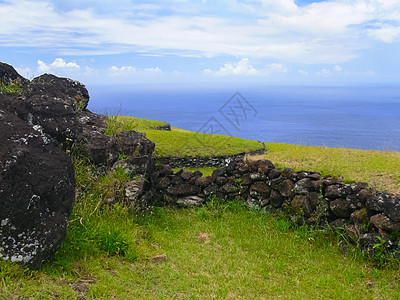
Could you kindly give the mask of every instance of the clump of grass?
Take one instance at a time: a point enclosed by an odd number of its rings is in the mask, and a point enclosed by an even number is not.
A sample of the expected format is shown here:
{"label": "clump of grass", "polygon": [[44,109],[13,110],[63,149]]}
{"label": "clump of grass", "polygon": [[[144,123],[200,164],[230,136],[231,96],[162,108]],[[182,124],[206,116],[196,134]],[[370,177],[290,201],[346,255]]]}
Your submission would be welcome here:
{"label": "clump of grass", "polygon": [[[216,169],[212,167],[186,167],[182,170],[192,172],[199,171],[203,174],[204,178],[206,176],[211,176],[213,171]],[[172,169],[174,172],[178,172],[178,171],[183,168],[174,168]]]}
{"label": "clump of grass", "polygon": [[12,93],[21,94],[23,90],[22,85],[17,81],[11,81],[11,82],[7,84],[2,81],[0,83],[0,89],[4,92],[8,93]]}
{"label": "clump of grass", "polygon": [[151,129],[155,127],[161,126],[167,123],[159,121],[126,116],[120,116],[110,116],[107,118],[106,133],[108,135],[114,135],[119,133],[122,131],[128,131],[133,130],[138,131],[142,131]]}

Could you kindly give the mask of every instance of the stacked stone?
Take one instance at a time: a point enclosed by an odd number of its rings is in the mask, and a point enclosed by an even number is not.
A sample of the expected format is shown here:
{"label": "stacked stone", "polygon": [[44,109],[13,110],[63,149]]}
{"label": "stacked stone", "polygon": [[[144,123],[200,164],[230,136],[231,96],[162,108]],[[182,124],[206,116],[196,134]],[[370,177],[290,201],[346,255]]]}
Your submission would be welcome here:
{"label": "stacked stone", "polygon": [[183,206],[197,206],[202,204],[213,195],[220,199],[236,199],[247,202],[249,206],[260,206],[270,210],[283,210],[299,217],[300,222],[307,224],[321,226],[329,225],[333,228],[343,227],[347,234],[370,250],[379,241],[377,236],[384,234],[385,246],[394,247],[389,237],[390,233],[400,230],[400,196],[379,192],[372,193],[367,184],[361,182],[346,184],[341,180],[327,176],[323,176],[319,173],[303,171],[295,172],[291,169],[280,170],[274,167],[273,163],[267,160],[251,161],[246,163],[240,158],[229,160],[225,167],[214,170],[211,176],[203,177],[200,171],[190,172],[181,170],[175,174],[168,165],[158,166],[151,177],[153,183],[150,193],[153,199],[158,205],[171,204]]}

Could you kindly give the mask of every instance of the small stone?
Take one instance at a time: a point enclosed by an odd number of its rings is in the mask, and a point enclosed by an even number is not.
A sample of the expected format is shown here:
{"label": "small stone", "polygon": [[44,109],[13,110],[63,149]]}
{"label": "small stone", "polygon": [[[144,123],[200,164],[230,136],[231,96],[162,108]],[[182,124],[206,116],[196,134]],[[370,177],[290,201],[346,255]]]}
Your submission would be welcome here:
{"label": "small stone", "polygon": [[188,196],[184,197],[180,197],[176,202],[178,205],[186,207],[196,207],[202,205],[205,201],[205,199],[198,196]]}

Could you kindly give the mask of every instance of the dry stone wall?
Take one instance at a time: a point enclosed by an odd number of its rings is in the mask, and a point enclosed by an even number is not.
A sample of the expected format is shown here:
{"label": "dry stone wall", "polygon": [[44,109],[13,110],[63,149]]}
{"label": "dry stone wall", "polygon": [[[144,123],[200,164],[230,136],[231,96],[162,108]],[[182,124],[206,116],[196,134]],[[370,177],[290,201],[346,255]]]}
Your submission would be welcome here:
{"label": "dry stone wall", "polygon": [[169,165],[157,166],[151,176],[152,187],[145,197],[148,203],[154,205],[176,205],[188,207],[199,206],[214,196],[220,199],[235,199],[246,202],[250,206],[258,206],[263,207],[267,210],[281,210],[296,216],[300,223],[319,226],[343,227],[347,234],[362,245],[366,251],[373,252],[373,245],[379,242],[377,236],[384,235],[386,247],[400,249],[400,244],[396,241],[390,239],[390,234],[400,229],[400,196],[381,192],[373,192],[366,183],[359,182],[353,183],[345,183],[340,179],[324,176],[317,172],[311,172],[305,171],[295,172],[291,169],[282,170],[275,168],[272,162],[264,160],[244,162],[242,158],[235,158],[227,161],[225,167],[214,170],[211,176],[203,177],[201,171],[191,172],[181,170],[175,174]]}

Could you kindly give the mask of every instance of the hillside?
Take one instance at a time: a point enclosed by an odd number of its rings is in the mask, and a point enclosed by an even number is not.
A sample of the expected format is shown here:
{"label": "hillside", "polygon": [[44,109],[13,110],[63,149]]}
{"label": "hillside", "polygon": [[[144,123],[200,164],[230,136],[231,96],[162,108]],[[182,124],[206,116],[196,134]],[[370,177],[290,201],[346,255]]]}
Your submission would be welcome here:
{"label": "hillside", "polygon": [[[343,254],[343,235],[330,230],[295,225],[284,216],[268,214],[257,208],[250,209],[242,203],[234,202],[225,203],[215,198],[204,206],[190,209],[165,208],[151,208],[137,210],[123,202],[104,203],[110,193],[118,195],[121,184],[130,180],[128,175],[120,170],[98,173],[85,158],[76,157],[74,161],[77,183],[81,190],[69,222],[69,230],[65,243],[54,260],[35,272],[4,260],[0,262],[0,299],[51,299],[55,298],[72,299],[167,299],[174,298],[223,299],[227,298],[238,299],[258,298],[265,299],[327,299],[396,299],[400,291],[398,276],[399,263],[388,259],[384,247],[377,245],[380,255],[368,260],[349,239],[346,243],[346,255]],[[363,180],[373,185],[379,177],[382,183],[389,182],[386,189],[394,192],[398,191],[400,157],[398,153],[312,147],[278,144],[266,144],[267,152],[263,157],[270,159],[279,167],[289,167],[295,169],[310,169],[345,178],[346,181]],[[156,155],[177,155],[182,154],[171,144],[171,135],[177,135],[176,139],[188,141],[185,155],[205,155],[211,152],[203,150],[211,147],[213,155],[231,154],[232,147],[240,151],[251,150],[260,146],[259,142],[227,137],[234,145],[227,148],[209,145],[197,152],[191,152],[196,133],[174,128],[170,132],[149,129],[164,123],[123,117],[125,124],[134,124],[133,129],[144,131],[149,138],[153,132],[161,146]],[[109,126],[109,135],[116,131]]]}

